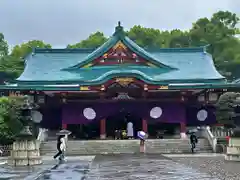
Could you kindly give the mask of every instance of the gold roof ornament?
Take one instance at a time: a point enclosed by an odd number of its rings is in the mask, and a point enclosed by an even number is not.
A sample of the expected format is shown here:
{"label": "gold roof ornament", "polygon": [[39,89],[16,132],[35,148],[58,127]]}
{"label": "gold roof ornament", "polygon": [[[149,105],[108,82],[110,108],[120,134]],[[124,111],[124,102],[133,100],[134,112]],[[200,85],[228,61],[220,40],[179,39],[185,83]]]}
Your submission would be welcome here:
{"label": "gold roof ornament", "polygon": [[118,83],[122,86],[126,86],[135,81],[134,80],[133,78],[117,78],[116,81]]}

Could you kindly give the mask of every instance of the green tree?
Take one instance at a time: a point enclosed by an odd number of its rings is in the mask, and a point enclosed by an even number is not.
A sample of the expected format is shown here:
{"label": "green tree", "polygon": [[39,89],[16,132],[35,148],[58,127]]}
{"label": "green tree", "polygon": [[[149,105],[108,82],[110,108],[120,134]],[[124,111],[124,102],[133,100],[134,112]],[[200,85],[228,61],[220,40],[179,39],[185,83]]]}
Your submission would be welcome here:
{"label": "green tree", "polygon": [[7,55],[0,58],[0,72],[4,72],[8,75],[13,79],[17,78],[22,72],[24,68],[24,60],[20,58],[18,58],[8,55]]}
{"label": "green tree", "polygon": [[3,144],[8,144],[13,142],[15,138],[15,136],[19,134],[23,127],[23,123],[21,120],[21,114],[20,108],[23,102],[23,98],[21,97],[1,97],[0,100],[0,107],[1,105],[0,112],[0,143]]}
{"label": "green tree", "polygon": [[107,41],[107,39],[104,35],[103,33],[98,31],[98,32],[95,33],[90,35],[87,39],[81,41],[81,42],[71,45],[67,45],[67,48],[96,48],[100,46]]}
{"label": "green tree", "polygon": [[189,32],[185,31],[182,31],[178,29],[177,29],[170,31],[171,36],[169,44],[169,48],[183,48],[192,46],[191,44],[191,40],[192,42],[190,35],[189,37]]}
{"label": "green tree", "polygon": [[20,45],[16,45],[13,49],[10,55],[9,55],[5,53],[0,59],[0,71],[5,72],[15,79],[16,78],[21,74],[24,68],[24,59],[22,59],[34,49],[32,48],[51,48],[51,46],[50,44],[46,44],[42,41],[37,40],[33,40],[26,43],[24,43]]}
{"label": "green tree", "polygon": [[127,32],[127,36],[134,41],[140,46],[146,48],[159,48],[163,46],[163,44],[165,44],[164,38],[161,38],[161,31],[157,29],[150,28],[146,28],[139,25],[138,26],[134,26]]}
{"label": "green tree", "polygon": [[236,14],[232,13],[228,11],[220,11],[212,15],[211,19],[206,18],[202,18],[197,21],[190,30],[190,37],[192,42],[191,45],[194,46],[200,46],[209,44],[208,52],[213,55],[214,60],[215,64],[220,71],[230,79],[234,78],[236,75],[232,73],[232,72],[237,65],[239,67],[240,62],[239,55],[240,41],[235,36],[238,30],[235,25],[240,21]]}
{"label": "green tree", "polygon": [[240,105],[240,93],[231,92],[227,92],[220,96],[220,97],[217,103],[216,104],[216,116],[219,123],[224,124],[234,124],[234,117],[236,117],[235,107]]}
{"label": "green tree", "polygon": [[23,58],[30,53],[31,53],[34,48],[51,48],[51,45],[49,44],[44,43],[43,41],[37,40],[33,40],[29,41],[29,42],[18,45],[16,45],[13,49],[11,53],[11,56],[17,58]]}
{"label": "green tree", "polygon": [[4,36],[1,32],[0,34],[0,58],[8,54],[8,45],[5,39],[4,40]]}

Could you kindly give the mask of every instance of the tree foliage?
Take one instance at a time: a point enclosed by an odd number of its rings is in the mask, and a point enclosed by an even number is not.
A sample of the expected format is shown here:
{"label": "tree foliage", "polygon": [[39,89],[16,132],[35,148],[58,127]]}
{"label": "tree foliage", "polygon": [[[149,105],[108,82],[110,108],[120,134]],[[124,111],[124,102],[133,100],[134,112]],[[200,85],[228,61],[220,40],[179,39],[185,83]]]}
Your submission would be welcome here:
{"label": "tree foliage", "polygon": [[19,97],[0,97],[0,107],[1,105],[0,112],[0,144],[7,144],[12,143],[12,142],[17,134],[21,131],[23,127],[23,123],[21,119],[20,108],[23,102],[23,98]]}
{"label": "tree foliage", "polygon": [[31,52],[35,48],[51,48],[51,45],[49,44],[44,43],[43,41],[37,40],[32,40],[26,43],[24,43],[20,45],[16,45],[13,49],[11,53],[11,56],[14,57],[19,58],[23,58]]}
{"label": "tree foliage", "polygon": [[100,46],[107,41],[107,39],[104,35],[104,34],[100,32],[96,32],[96,33],[90,35],[86,40],[82,40],[82,41],[73,45],[68,45],[67,48],[96,48]]}
{"label": "tree foliage", "polygon": [[[24,68],[24,60],[23,58],[30,53],[31,53],[34,48],[51,48],[51,44],[47,44],[42,41],[37,40],[33,40],[26,43],[20,44],[22,45],[17,45],[15,46],[10,54],[5,53],[5,55],[1,57],[0,58],[0,71],[5,72],[11,76],[11,77],[16,78],[21,74]],[[0,41],[1,43],[1,39]],[[1,49],[1,45],[0,47]],[[7,53],[7,50],[6,51]]]}
{"label": "tree foliage", "polygon": [[239,106],[240,106],[240,93],[231,92],[227,92],[220,96],[220,97],[217,103],[216,104],[216,114],[218,121],[219,122],[223,124],[236,124],[236,122],[234,122],[236,115],[237,117],[236,107]]}
{"label": "tree foliage", "polygon": [[0,34],[0,59],[3,55],[4,56],[8,54],[8,45],[5,39],[4,40],[4,36],[1,32]]}

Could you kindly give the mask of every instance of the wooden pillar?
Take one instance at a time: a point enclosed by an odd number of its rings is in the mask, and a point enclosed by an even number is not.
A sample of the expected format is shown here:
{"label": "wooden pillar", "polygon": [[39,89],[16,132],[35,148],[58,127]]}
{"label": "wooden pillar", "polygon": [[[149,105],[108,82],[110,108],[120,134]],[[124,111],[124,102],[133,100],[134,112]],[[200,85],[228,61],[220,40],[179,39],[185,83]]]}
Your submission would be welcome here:
{"label": "wooden pillar", "polygon": [[106,139],[106,119],[101,119],[100,122],[100,139]]}
{"label": "wooden pillar", "polygon": [[180,137],[183,139],[187,138],[186,133],[186,129],[187,131],[186,127],[186,123],[185,122],[181,122],[180,125]]}
{"label": "wooden pillar", "polygon": [[148,126],[147,121],[148,120],[142,119],[142,130],[146,133],[148,133]]}
{"label": "wooden pillar", "polygon": [[67,124],[62,123],[62,129],[67,129]]}

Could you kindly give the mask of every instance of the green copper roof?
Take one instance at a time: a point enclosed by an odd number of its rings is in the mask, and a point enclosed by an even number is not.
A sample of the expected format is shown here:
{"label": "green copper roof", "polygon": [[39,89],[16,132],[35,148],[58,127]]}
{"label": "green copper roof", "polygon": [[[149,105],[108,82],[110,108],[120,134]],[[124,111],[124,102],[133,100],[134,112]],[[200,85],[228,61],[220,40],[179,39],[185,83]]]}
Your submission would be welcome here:
{"label": "green copper roof", "polygon": [[[35,49],[35,51],[26,58],[26,65],[24,71],[17,80],[20,83],[39,83],[43,84],[62,83],[76,82],[82,84],[100,84],[109,79],[120,76],[136,77],[150,84],[175,83],[197,82],[204,83],[215,83],[222,82],[226,79],[219,74],[215,67],[211,56],[207,53],[205,51],[204,47],[196,48],[181,48],[159,49],[143,49],[137,45],[127,37],[123,31],[121,26],[118,26],[114,34],[107,42],[97,49]],[[112,47],[120,41],[138,55],[155,65],[156,67],[133,65],[98,66],[95,66],[87,68],[80,68],[84,65],[87,64],[96,58],[102,55]]]}

